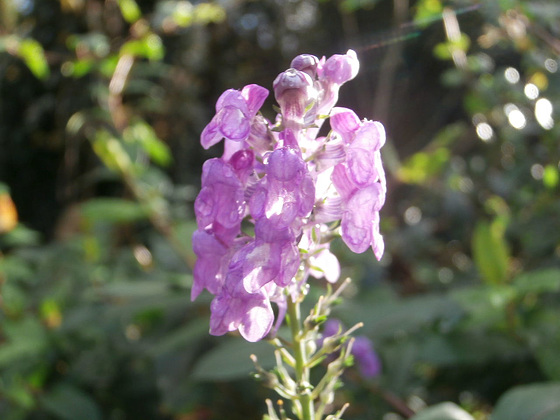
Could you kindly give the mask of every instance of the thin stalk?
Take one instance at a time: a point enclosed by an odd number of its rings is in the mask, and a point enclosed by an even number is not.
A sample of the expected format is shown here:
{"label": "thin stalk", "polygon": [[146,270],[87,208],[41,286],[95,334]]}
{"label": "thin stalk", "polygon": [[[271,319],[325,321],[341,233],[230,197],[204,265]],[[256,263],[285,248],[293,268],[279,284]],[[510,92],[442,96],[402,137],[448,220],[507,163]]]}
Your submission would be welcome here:
{"label": "thin stalk", "polygon": [[314,408],[313,401],[310,396],[309,369],[307,365],[308,359],[302,328],[302,322],[300,310],[300,305],[299,301],[293,302],[290,296],[288,296],[288,312],[295,362],[295,371],[297,386],[297,397],[301,407],[301,420],[315,420]]}

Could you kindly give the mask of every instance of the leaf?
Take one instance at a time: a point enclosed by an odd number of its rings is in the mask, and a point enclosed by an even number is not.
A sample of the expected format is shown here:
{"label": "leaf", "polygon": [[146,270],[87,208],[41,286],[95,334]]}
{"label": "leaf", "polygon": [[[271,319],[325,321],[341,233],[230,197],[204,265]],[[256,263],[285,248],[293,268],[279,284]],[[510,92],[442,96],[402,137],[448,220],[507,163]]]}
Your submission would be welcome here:
{"label": "leaf", "polygon": [[128,223],[144,219],[148,217],[148,213],[146,209],[138,203],[133,201],[116,198],[96,198],[85,202],[81,207],[81,213],[86,219],[92,222],[97,222],[101,221],[117,223]]}
{"label": "leaf", "polygon": [[41,402],[45,409],[58,419],[65,420],[102,420],[101,411],[93,399],[88,395],[78,388],[72,385],[61,384],[56,386],[47,394],[41,397]]}
{"label": "leaf", "polygon": [[416,5],[416,12],[413,19],[416,24],[421,27],[425,27],[431,23],[437,20],[441,19],[441,14],[443,10],[443,6],[440,0],[420,0]]}
{"label": "leaf", "polygon": [[146,58],[150,60],[158,61],[162,59],[164,54],[164,47],[161,38],[155,34],[151,33],[143,38],[129,41],[122,46],[120,51],[121,55],[126,54],[130,54],[136,57]]}
{"label": "leaf", "polygon": [[449,147],[458,139],[462,136],[465,131],[465,126],[460,123],[450,125],[439,131],[435,137],[423,150],[416,153],[406,160],[399,169],[399,178],[405,182],[416,184],[423,184],[428,180],[440,174],[445,167],[451,155]]}
{"label": "leaf", "polygon": [[200,317],[193,320],[183,327],[180,328],[169,333],[154,344],[149,350],[150,354],[156,357],[161,356],[165,356],[172,352],[183,352],[185,348],[195,344],[208,335],[208,321]]}
{"label": "leaf", "polygon": [[399,172],[400,177],[404,182],[418,184],[423,184],[429,178],[438,174],[447,162],[449,160],[450,154],[448,149],[441,147],[431,152],[417,152],[404,163]]}
{"label": "leaf", "polygon": [[492,414],[489,420],[557,420],[560,416],[560,382],[550,382],[519,386],[511,389],[504,394],[498,401]]}
{"label": "leaf", "polygon": [[360,9],[372,8],[376,4],[380,1],[378,0],[343,0],[340,4],[340,9],[344,12],[350,13]]}
{"label": "leaf", "polygon": [[557,292],[560,291],[560,269],[551,268],[547,269],[537,270],[521,274],[514,278],[512,284],[520,294],[535,293]]}
{"label": "leaf", "polygon": [[123,134],[124,140],[133,143],[138,143],[142,148],[150,157],[155,163],[164,166],[168,165],[172,160],[170,151],[167,145],[159,139],[151,126],[143,121],[140,120],[135,122],[130,126],[126,128]]}
{"label": "leaf", "polygon": [[417,356],[419,361],[435,367],[481,365],[497,361],[504,363],[511,361],[521,360],[528,357],[528,349],[507,335],[498,333],[488,334],[486,330],[474,329],[470,331],[458,331],[447,334],[436,333],[424,334],[418,347]]}
{"label": "leaf", "polygon": [[452,300],[445,296],[434,294],[392,301],[388,300],[379,302],[372,306],[370,302],[352,302],[350,306],[345,306],[341,312],[350,324],[358,322],[364,322],[364,327],[361,331],[375,340],[387,337],[392,337],[398,334],[415,332],[427,324],[435,322],[442,319],[449,320],[459,317],[462,311]]}
{"label": "leaf", "polygon": [[137,299],[160,296],[164,296],[168,294],[170,288],[167,282],[154,280],[138,280],[136,281],[120,281],[105,285],[99,292],[104,296],[121,299]]}
{"label": "leaf", "polygon": [[125,21],[131,24],[137,21],[142,15],[141,11],[138,5],[135,0],[118,0],[118,5]]}
{"label": "leaf", "polygon": [[488,284],[500,284],[506,282],[509,263],[509,253],[503,230],[503,225],[496,220],[495,222],[490,224],[483,221],[479,222],[475,228],[472,240],[472,245],[474,260],[481,275],[483,280]]}
{"label": "leaf", "polygon": [[543,178],[543,183],[546,187],[550,189],[554,189],[559,183],[560,179],[560,174],[558,168],[554,165],[548,165],[544,167]]}
{"label": "leaf", "polygon": [[98,130],[95,134],[93,141],[93,150],[106,166],[111,170],[121,173],[129,173],[132,169],[133,164],[132,163],[131,158],[119,140],[106,130]]}
{"label": "leaf", "polygon": [[19,42],[18,55],[23,60],[32,73],[39,79],[46,79],[50,73],[48,65],[43,48],[40,43],[32,39],[26,39]]}
{"label": "leaf", "polygon": [[474,420],[474,418],[467,412],[455,404],[450,402],[445,402],[423,409],[409,420]]}
{"label": "leaf", "polygon": [[275,364],[274,355],[274,349],[272,345],[265,341],[253,343],[240,339],[236,339],[224,340],[221,344],[205,354],[198,362],[194,368],[192,375],[195,379],[206,381],[227,381],[237,379],[247,378],[251,372],[255,371],[254,365],[250,358],[251,354],[257,355],[258,363],[265,369],[269,369]]}
{"label": "leaf", "polygon": [[3,331],[8,340],[0,348],[0,367],[8,366],[15,362],[40,356],[46,348],[47,340],[45,330],[37,319],[31,317],[27,317],[17,321],[3,321]]}
{"label": "leaf", "polygon": [[515,289],[509,286],[503,285],[498,285],[494,286],[488,286],[472,287],[450,291],[450,297],[454,300],[458,302],[468,315],[468,323],[474,326],[493,326],[505,322],[506,318],[506,307],[517,295]]}

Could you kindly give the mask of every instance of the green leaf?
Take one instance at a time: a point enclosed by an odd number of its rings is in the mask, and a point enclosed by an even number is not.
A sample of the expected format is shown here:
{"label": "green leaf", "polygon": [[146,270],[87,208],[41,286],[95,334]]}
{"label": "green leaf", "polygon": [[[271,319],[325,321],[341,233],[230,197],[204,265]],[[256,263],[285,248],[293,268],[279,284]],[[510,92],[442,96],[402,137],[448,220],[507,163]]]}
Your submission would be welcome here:
{"label": "green leaf", "polygon": [[512,284],[520,294],[535,293],[557,292],[560,291],[560,269],[551,268],[547,269],[537,270],[521,274],[514,278]]}
{"label": "green leaf", "polygon": [[560,334],[556,333],[556,335],[548,339],[545,339],[543,343],[535,349],[535,358],[537,361],[542,372],[550,379],[560,381],[560,359],[558,356],[560,353]]}
{"label": "green leaf", "polygon": [[481,221],[476,226],[473,234],[472,243],[473,254],[475,263],[484,281],[489,284],[499,284],[504,283],[507,279],[509,260],[509,251],[504,237],[503,224],[497,221],[491,224]]}
{"label": "green leaf", "polygon": [[462,311],[452,300],[445,296],[434,294],[392,301],[388,299],[377,303],[373,305],[369,302],[353,302],[347,306],[345,305],[341,312],[350,324],[363,321],[365,325],[361,332],[376,339],[395,336],[395,334],[412,333],[417,331],[426,325],[442,319],[450,320],[459,317]]}
{"label": "green leaf", "polygon": [[[490,334],[485,330],[478,328],[464,331],[460,330],[447,334],[435,333],[424,333],[421,337],[417,352],[417,357],[419,361],[436,367],[479,366],[493,362],[506,363],[530,357],[527,348],[506,334],[494,333]],[[410,341],[405,341],[402,345],[410,345]]]}
{"label": "green leaf", "polygon": [[416,12],[413,19],[416,24],[421,27],[425,27],[431,23],[437,20],[441,19],[441,15],[443,10],[443,6],[440,0],[420,0],[416,5]]}
{"label": "green leaf", "polygon": [[421,151],[417,152],[405,161],[399,169],[398,177],[406,183],[421,184],[440,174],[445,167],[451,156],[450,147],[454,142],[462,136],[466,128],[462,123],[458,123],[450,125],[439,131],[432,141]]}
{"label": "green leaf", "polygon": [[470,46],[470,39],[467,34],[462,33],[459,39],[455,41],[448,40],[448,41],[440,43],[435,46],[433,51],[436,58],[443,60],[449,60],[453,58],[453,54],[457,51],[467,52]]}
{"label": "green leaf", "polygon": [[50,73],[48,65],[43,48],[40,43],[32,39],[26,39],[19,42],[18,54],[23,60],[32,73],[39,79],[46,79]]}
{"label": "green leaf", "polygon": [[445,402],[423,409],[409,420],[474,420],[474,418],[467,412],[455,404],[450,402]]}
{"label": "green leaf", "polygon": [[554,165],[548,165],[544,168],[543,177],[543,182],[546,187],[550,189],[554,189],[559,183],[560,179],[560,174],[558,168]]}
{"label": "green leaf", "polygon": [[499,399],[489,420],[558,420],[560,417],[560,382],[550,382],[519,386],[509,390]]}
{"label": "green leaf", "polygon": [[124,19],[131,24],[135,22],[141,18],[142,14],[140,9],[138,5],[135,0],[118,0],[118,4]]}
{"label": "green leaf", "polygon": [[418,152],[406,161],[400,169],[399,174],[400,178],[405,182],[415,184],[424,184],[429,178],[438,174],[447,162],[449,160],[450,154],[448,149],[442,147],[430,152]]}
{"label": "green leaf", "polygon": [[224,340],[221,344],[204,355],[195,366],[192,375],[195,379],[209,381],[226,381],[245,378],[249,377],[250,373],[255,371],[254,365],[250,358],[251,353],[258,357],[258,363],[265,369],[269,369],[275,365],[274,353],[274,349],[272,345],[265,341],[253,343],[248,342],[240,338],[237,339]]}
{"label": "green leaf", "polygon": [[0,348],[0,367],[8,366],[15,362],[32,358],[37,357],[42,354],[46,347],[47,339],[44,328],[36,318],[28,317],[17,321],[3,321],[3,331],[8,340]]}
{"label": "green leaf", "polygon": [[122,173],[129,173],[132,169],[133,164],[130,156],[124,148],[121,141],[105,130],[98,130],[95,134],[93,141],[93,150],[107,167],[112,170]]}
{"label": "green leaf", "polygon": [[116,198],[96,198],[85,202],[81,207],[81,213],[86,219],[92,222],[96,222],[101,221],[119,223],[128,223],[144,219],[148,217],[148,213],[145,208],[136,202],[128,200]]}
{"label": "green leaf", "polygon": [[130,54],[136,57],[146,58],[150,60],[157,61],[161,60],[164,55],[164,47],[161,38],[155,34],[151,33],[140,39],[132,40],[127,42],[122,46],[120,51],[121,55],[126,54]]}
{"label": "green leaf", "polygon": [[138,143],[154,162],[162,166],[167,166],[172,161],[171,153],[168,146],[158,138],[152,127],[144,121],[138,120],[124,130],[123,137],[125,141]]}
{"label": "green leaf", "polygon": [[153,280],[137,280],[135,281],[120,281],[105,285],[99,292],[104,296],[121,299],[137,299],[160,296],[166,295],[169,291],[169,286],[166,282]]}
{"label": "green leaf", "polygon": [[58,419],[65,420],[101,420],[102,418],[100,409],[92,398],[77,387],[71,385],[61,384],[53,389],[41,398],[41,402],[45,409]]}
{"label": "green leaf", "polygon": [[459,303],[468,315],[467,323],[474,326],[493,326],[503,324],[506,320],[506,307],[516,296],[516,290],[510,286],[504,285],[486,285],[478,287],[471,287],[452,291],[449,296]]}
{"label": "green leaf", "polygon": [[353,12],[360,9],[370,9],[380,1],[378,0],[343,0],[340,4],[340,9],[344,12]]}

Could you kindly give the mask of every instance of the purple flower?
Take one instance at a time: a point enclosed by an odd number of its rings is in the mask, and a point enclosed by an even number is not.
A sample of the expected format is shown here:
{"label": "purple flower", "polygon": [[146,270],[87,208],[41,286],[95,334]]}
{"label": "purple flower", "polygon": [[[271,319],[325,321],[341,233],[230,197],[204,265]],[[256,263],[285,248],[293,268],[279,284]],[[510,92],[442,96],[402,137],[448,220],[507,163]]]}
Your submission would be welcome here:
{"label": "purple flower", "polygon": [[243,186],[232,167],[220,159],[210,159],[204,163],[202,177],[202,188],[195,202],[195,211],[197,218],[197,223],[200,228],[206,228],[215,223],[227,228],[234,228],[239,226],[245,214],[246,208],[244,198],[244,191]]}
{"label": "purple flower", "polygon": [[253,84],[245,86],[241,92],[237,90],[230,89],[223,93],[218,100],[216,106],[216,114],[209,124],[206,126],[201,135],[201,144],[206,149],[217,143],[224,138],[235,141],[242,141],[248,138],[251,128],[252,121],[268,95],[268,90],[258,85]]}
{"label": "purple flower", "polygon": [[307,107],[315,101],[316,97],[316,91],[313,85],[313,81],[309,75],[304,72],[291,68],[278,75],[273,84],[275,97],[280,106],[285,127],[292,129],[299,129],[303,128],[303,120]]}
{"label": "purple flower", "polygon": [[271,329],[274,319],[274,314],[269,299],[265,290],[259,290],[254,293],[248,293],[243,287],[243,283],[240,278],[241,272],[240,267],[234,267],[229,271],[227,280],[220,294],[215,297],[211,304],[210,333],[213,335],[222,335],[228,332],[239,330],[240,334],[248,341],[253,342],[258,341],[264,337]]}
{"label": "purple flower", "polygon": [[337,101],[340,86],[346,82],[352,79],[357,75],[359,68],[359,63],[356,54],[353,50],[349,50],[345,55],[334,55],[325,61],[323,57],[317,70],[319,89],[321,93],[319,96],[319,103],[317,111],[320,114],[328,114]]}
{"label": "purple flower", "polygon": [[371,378],[377,376],[381,373],[381,362],[378,355],[374,350],[371,340],[364,336],[356,336],[352,348],[352,353],[356,360],[361,374],[366,378]]}
{"label": "purple flower", "polygon": [[386,190],[384,170],[381,163],[380,149],[385,142],[385,132],[383,127],[379,122],[367,121],[360,121],[353,111],[342,108],[334,108],[331,123],[334,132],[338,133],[347,145],[345,161],[337,164],[333,171],[331,178],[333,183],[345,203],[341,224],[342,237],[344,241],[352,251],[359,253],[363,252],[371,246],[377,259],[381,258],[384,248],[383,239],[379,232],[379,212],[384,203]]}
{"label": "purple flower", "polygon": [[[193,248],[197,258],[191,295],[194,300],[205,288],[215,296],[211,306],[210,332],[219,335],[236,330],[249,341],[256,341],[277,330],[286,312],[287,299],[297,299],[309,275],[335,283],[340,275],[340,264],[330,249],[331,238],[339,234],[353,252],[362,252],[371,247],[377,259],[381,258],[384,246],[379,227],[379,213],[385,201],[386,185],[380,150],[386,140],[383,126],[378,122],[362,120],[349,108],[334,108],[341,85],[355,77],[360,66],[356,54],[350,49],[346,54],[333,56],[327,59],[304,54],[294,58],[289,69],[279,74],[272,86],[281,111],[272,124],[258,112],[268,94],[267,89],[254,84],[245,86],[241,91],[230,89],[222,94],[216,104],[216,113],[201,135],[201,146],[208,148],[224,139],[224,151],[221,157],[208,160],[203,167],[201,189],[194,206],[198,228],[193,235]],[[326,137],[318,136],[320,126],[330,117],[331,132]],[[271,303],[276,303],[278,317],[275,327]],[[340,221],[340,230],[327,223]]]}

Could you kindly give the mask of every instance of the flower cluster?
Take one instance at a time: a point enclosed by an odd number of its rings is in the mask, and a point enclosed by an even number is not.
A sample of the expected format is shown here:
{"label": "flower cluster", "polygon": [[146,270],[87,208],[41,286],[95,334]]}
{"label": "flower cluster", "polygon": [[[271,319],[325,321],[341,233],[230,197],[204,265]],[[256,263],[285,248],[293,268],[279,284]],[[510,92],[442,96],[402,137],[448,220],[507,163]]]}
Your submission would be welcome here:
{"label": "flower cluster", "polygon": [[[329,242],[338,234],[353,252],[363,252],[370,247],[379,260],[383,253],[383,239],[379,232],[379,211],[384,203],[386,187],[380,152],[385,140],[384,128],[380,123],[361,119],[350,109],[335,107],[340,86],[356,76],[360,65],[355,53],[351,50],[344,54],[320,59],[311,55],[300,55],[292,61],[291,68],[277,76],[273,84],[274,96],[281,109],[273,123],[258,113],[269,93],[266,89],[255,84],[246,86],[241,91],[230,89],[222,94],[216,103],[216,114],[201,134],[201,144],[207,149],[224,139],[224,152],[221,158],[210,159],[203,165],[202,188],[195,202],[198,229],[193,235],[193,248],[198,258],[194,269],[193,300],[205,288],[215,296],[211,306],[210,334],[221,335],[237,329],[247,341],[257,341],[270,333],[274,323],[273,301],[279,308],[275,330],[285,316],[287,299],[296,299],[303,290],[309,275],[335,283],[340,273],[338,259],[329,251]],[[329,117],[331,130],[327,136],[319,136],[320,127]]]}

